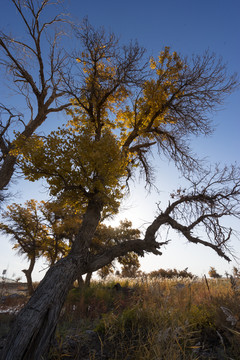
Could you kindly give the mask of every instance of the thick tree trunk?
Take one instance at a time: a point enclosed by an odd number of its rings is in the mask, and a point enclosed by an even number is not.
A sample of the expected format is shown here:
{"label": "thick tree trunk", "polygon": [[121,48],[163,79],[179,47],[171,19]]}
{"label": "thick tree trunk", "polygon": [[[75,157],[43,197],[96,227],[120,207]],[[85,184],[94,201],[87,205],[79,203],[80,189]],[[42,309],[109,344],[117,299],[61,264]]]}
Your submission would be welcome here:
{"label": "thick tree trunk", "polygon": [[157,254],[161,254],[157,249],[162,243],[156,243],[151,237],[149,241],[143,241],[139,239],[127,241],[107,249],[102,254],[89,256],[89,246],[99,221],[101,212],[101,205],[94,201],[90,201],[78,235],[68,256],[62,259],[50,268],[42,281],[27,304],[19,313],[8,337],[1,359],[4,360],[43,360],[48,350],[50,342],[54,334],[61,310],[67,295],[74,281],[81,275],[95,271],[111,262],[114,258],[124,255],[128,252],[138,250],[141,254],[144,250]]}
{"label": "thick tree trunk", "polygon": [[25,307],[19,313],[7,340],[1,360],[42,360],[47,353],[52,336],[53,337],[60,313],[66,297],[79,271],[81,259],[77,260],[73,256],[69,255],[50,268],[45,277],[39,285],[31,298]]}
{"label": "thick tree trunk", "polygon": [[98,201],[90,200],[78,235],[68,256],[62,259],[50,268],[25,307],[19,313],[8,337],[7,342],[2,355],[2,360],[42,360],[47,353],[51,339],[54,334],[61,310],[67,295],[73,283],[79,275],[85,274],[89,265],[89,253],[88,248],[100,219],[102,206]]}
{"label": "thick tree trunk", "polygon": [[96,255],[90,258],[87,248],[84,253],[83,248],[81,254],[72,253],[51,267],[27,304],[19,314],[8,337],[1,360],[38,360],[43,359],[48,350],[49,344],[54,334],[61,310],[68,292],[76,278],[83,274],[95,271],[111,262],[114,258],[124,255],[128,252],[138,249],[142,253],[144,250],[159,254],[161,253],[156,249],[161,245],[155,242],[151,243],[140,240],[131,240],[108,249],[101,255]]}

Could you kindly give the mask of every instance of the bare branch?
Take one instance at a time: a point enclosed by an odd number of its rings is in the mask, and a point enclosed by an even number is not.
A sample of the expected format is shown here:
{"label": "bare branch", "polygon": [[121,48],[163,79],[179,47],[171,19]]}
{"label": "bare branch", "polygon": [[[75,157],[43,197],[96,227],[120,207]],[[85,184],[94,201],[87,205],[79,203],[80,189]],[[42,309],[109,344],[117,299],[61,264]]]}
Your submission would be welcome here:
{"label": "bare branch", "polygon": [[[228,77],[225,64],[213,54],[206,53],[202,56],[196,56],[189,60],[186,59],[182,60],[182,67],[177,74],[177,78],[174,82],[174,91],[171,91],[169,87],[172,82],[167,77],[167,68],[164,68],[153,81],[152,74],[150,80],[143,83],[142,88],[142,93],[137,96],[134,102],[131,110],[134,115],[134,126],[124,143],[124,148],[131,148],[131,144],[139,138],[139,133],[145,134],[144,140],[156,141],[159,151],[173,160],[180,170],[187,171],[194,166],[196,167],[200,166],[200,162],[191,152],[188,144],[188,140],[191,135],[197,135],[201,134],[208,135],[212,133],[212,125],[209,117],[214,111],[218,110],[223,101],[225,96],[235,90],[239,85],[236,75]],[[149,103],[149,97],[152,99]]]}
{"label": "bare branch", "polygon": [[[191,180],[192,185],[188,191],[179,189],[172,197],[177,199],[169,205],[165,211],[159,215],[158,220],[164,219],[166,223],[181,233],[191,242],[196,243],[200,243],[213,249],[221,256],[230,261],[230,259],[225,252],[230,252],[229,245],[230,236],[236,236],[232,229],[224,226],[219,220],[229,217],[233,217],[240,218],[240,169],[233,166],[229,168],[225,167],[220,170],[218,165],[213,169],[206,171],[205,175],[200,182],[198,177],[196,180]],[[202,240],[197,235],[193,235],[192,231],[198,232],[202,233],[202,229],[206,229],[204,232],[208,238],[208,241]]]}
{"label": "bare branch", "polygon": [[[57,45],[64,31],[55,31],[52,41],[49,36],[53,33],[51,28],[57,23],[66,23],[65,18],[62,14],[57,14],[51,19],[45,20],[46,15],[43,13],[47,6],[60,4],[62,1],[52,1],[46,0],[42,1],[22,0],[11,0],[17,10],[20,17],[23,21],[28,38],[26,40],[19,40],[2,32],[0,34],[0,48],[2,55],[0,60],[0,64],[7,69],[12,77],[12,84],[18,89],[18,94],[22,95],[29,110],[28,119],[23,123],[22,118],[15,116],[15,122],[20,125],[24,125],[23,131],[19,126],[19,131],[18,135],[27,140],[46,119],[48,114],[62,111],[70,105],[69,101],[65,101],[60,104],[56,104],[57,100],[63,99],[66,93],[61,89],[63,69],[62,68],[67,65],[67,56],[61,51],[57,51]],[[5,189],[10,181],[14,171],[17,158],[8,152],[13,148],[15,139],[11,128],[13,118],[11,113],[9,119],[1,129],[0,149],[2,153],[0,156],[2,162],[0,170],[0,189]],[[49,63],[45,60],[46,56],[50,59]]]}

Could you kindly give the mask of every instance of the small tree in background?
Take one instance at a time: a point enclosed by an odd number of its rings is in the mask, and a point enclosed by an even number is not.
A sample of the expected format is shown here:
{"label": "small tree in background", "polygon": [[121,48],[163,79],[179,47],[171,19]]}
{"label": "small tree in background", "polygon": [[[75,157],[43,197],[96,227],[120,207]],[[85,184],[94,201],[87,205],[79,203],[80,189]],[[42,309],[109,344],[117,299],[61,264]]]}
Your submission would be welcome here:
{"label": "small tree in background", "polygon": [[15,203],[8,206],[6,210],[2,215],[4,222],[0,222],[0,232],[11,236],[11,240],[14,244],[13,249],[17,250],[19,254],[27,257],[29,261],[29,268],[23,270],[27,280],[29,294],[31,295],[34,290],[32,282],[32,273],[37,259],[42,256],[46,258],[49,265],[51,266],[59,259],[68,254],[70,248],[70,244],[74,241],[74,237],[81,221],[80,216],[68,208],[64,208],[57,203],[45,202],[43,201],[39,203],[36,200],[32,199],[25,202],[24,206]]}
{"label": "small tree in background", "polygon": [[[27,256],[30,262],[28,269],[22,270],[26,276],[30,296],[34,290],[32,283],[32,274],[36,261],[40,256],[45,257],[49,265],[52,266],[60,259],[68,254],[71,246],[74,242],[77,233],[82,221],[82,216],[79,211],[69,206],[64,206],[58,202],[49,202],[41,201],[40,203],[33,199],[25,202],[24,206],[15,203],[8,206],[8,210],[3,213],[3,218],[5,222],[0,223],[0,232],[11,235],[11,239],[14,243],[13,249],[18,250],[19,254]],[[103,246],[113,246],[127,239],[137,239],[140,235],[140,230],[132,228],[132,223],[126,220],[120,222],[119,227],[114,228],[103,224],[99,224],[94,237],[91,248],[91,253],[96,254]],[[122,266],[122,276],[127,277],[135,277],[140,265],[137,254],[131,252],[117,259]],[[100,269],[98,273],[101,278],[106,278],[114,270],[114,261]],[[89,287],[92,274],[92,272],[88,272],[85,281],[85,285]],[[77,278],[80,287],[84,283],[81,274]]]}
{"label": "small tree in background", "polygon": [[113,263],[111,263],[107,265],[98,270],[98,272],[97,273],[102,280],[105,280],[109,275],[114,273],[114,268],[112,264]]}
{"label": "small tree in background", "polygon": [[[120,221],[120,225],[114,228],[110,226],[106,226],[105,224],[100,224],[97,229],[93,241],[92,245],[92,249],[93,253],[97,253],[104,245],[109,246],[114,246],[123,243],[126,239],[130,240],[134,240],[139,238],[141,234],[139,230],[132,228],[132,222],[125,219],[124,221]],[[109,275],[114,273],[114,268],[117,261],[121,266],[121,274],[119,271],[119,275],[125,277],[135,277],[138,269],[140,268],[139,256],[135,252],[130,252],[125,255],[118,257],[113,261],[102,268],[98,270],[98,274],[103,280]]]}
{"label": "small tree in background", "polygon": [[37,210],[37,202],[33,200],[25,202],[25,207],[20,206],[22,205],[14,204],[8,206],[8,210],[3,213],[3,217],[6,221],[6,223],[0,223],[0,230],[1,232],[11,236],[11,239],[14,243],[13,249],[16,249],[20,255],[24,255],[28,258],[29,262],[29,268],[22,270],[26,276],[28,287],[28,291],[30,295],[34,292],[32,281],[32,272],[34,268],[36,260],[40,257],[43,253],[42,239],[46,237],[45,227],[40,221],[39,216]]}
{"label": "small tree in background", "polygon": [[193,279],[195,277],[197,277],[192,274],[192,273],[188,271],[188,268],[185,268],[185,269],[178,271],[178,277],[182,278],[186,278]]}
{"label": "small tree in background", "polygon": [[168,279],[179,278],[183,279],[184,278],[189,278],[191,279],[195,276],[190,272],[188,272],[188,268],[185,268],[184,270],[170,269],[164,270],[166,269],[160,269],[149,273],[150,278],[159,278]]}
{"label": "small tree in background", "polygon": [[221,275],[217,273],[216,269],[214,267],[210,267],[210,269],[208,273],[211,278],[215,278],[215,279],[223,277]]}
{"label": "small tree in background", "polygon": [[240,271],[237,267],[233,267],[233,276],[237,278],[240,278]]}
{"label": "small tree in background", "polygon": [[135,278],[137,277],[140,266],[139,257],[136,253],[132,252],[131,252],[126,255],[119,258],[118,259],[119,263],[123,266],[121,266],[121,271],[120,276],[123,277]]}

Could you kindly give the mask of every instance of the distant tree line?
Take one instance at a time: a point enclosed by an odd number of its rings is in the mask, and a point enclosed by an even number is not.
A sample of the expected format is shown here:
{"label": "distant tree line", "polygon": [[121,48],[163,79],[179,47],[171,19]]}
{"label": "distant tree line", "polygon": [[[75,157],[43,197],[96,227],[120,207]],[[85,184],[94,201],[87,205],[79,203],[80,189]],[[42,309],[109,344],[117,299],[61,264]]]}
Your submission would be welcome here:
{"label": "distant tree line", "polygon": [[150,278],[161,278],[166,279],[181,278],[183,279],[186,278],[192,279],[196,276],[192,274],[192,273],[188,271],[188,268],[186,268],[182,270],[172,269],[167,269],[167,270],[160,268],[162,269],[156,270],[158,271],[153,271],[148,274]]}

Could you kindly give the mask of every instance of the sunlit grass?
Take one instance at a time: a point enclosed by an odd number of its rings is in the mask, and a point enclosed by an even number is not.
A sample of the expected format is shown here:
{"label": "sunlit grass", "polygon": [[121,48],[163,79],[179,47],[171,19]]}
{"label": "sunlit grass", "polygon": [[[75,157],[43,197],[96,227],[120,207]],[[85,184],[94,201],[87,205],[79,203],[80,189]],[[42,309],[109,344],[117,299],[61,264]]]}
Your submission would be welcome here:
{"label": "sunlit grass", "polygon": [[88,328],[97,332],[103,353],[107,353],[110,359],[116,360],[125,359],[154,359],[158,360],[203,359],[228,359],[240,359],[240,352],[238,344],[240,340],[240,327],[239,318],[240,312],[239,297],[233,289],[231,283],[228,279],[215,280],[187,281],[178,282],[173,280],[130,280],[121,282],[121,286],[132,290],[118,292],[113,288],[114,282],[93,282],[90,288],[76,289],[71,291],[65,306],[65,312],[59,324],[58,335],[64,327],[66,334],[72,333],[73,327],[78,332],[85,332]]}
{"label": "sunlit grass", "polygon": [[[75,288],[71,290],[63,308],[57,329],[55,343],[50,351],[49,359],[54,360],[65,358],[80,359],[83,351],[87,352],[88,359],[99,360],[103,353],[104,359],[115,360],[129,359],[134,360],[174,360],[240,359],[240,308],[239,279],[226,279],[208,280],[204,278],[200,280],[165,280],[142,278],[138,279],[116,280],[105,282],[93,281],[90,287]],[[11,319],[4,315],[0,329],[0,335],[4,336],[7,328],[9,328]],[[121,284],[122,289],[118,290],[114,287],[117,281]]]}

